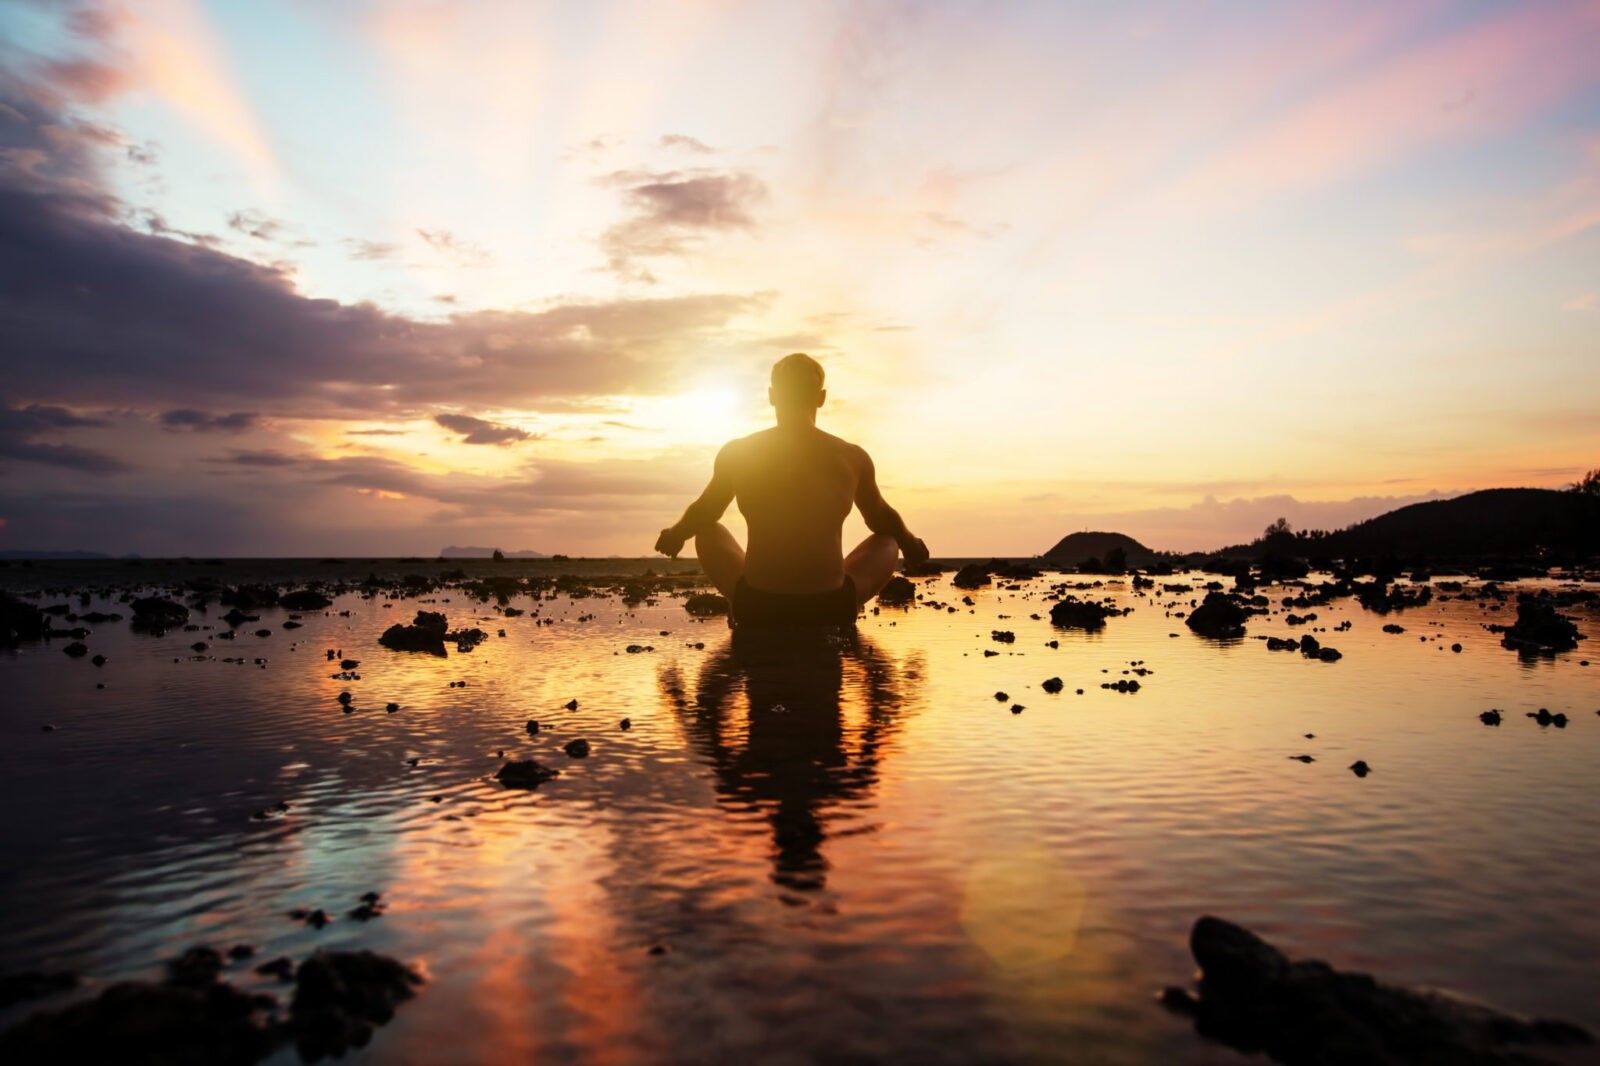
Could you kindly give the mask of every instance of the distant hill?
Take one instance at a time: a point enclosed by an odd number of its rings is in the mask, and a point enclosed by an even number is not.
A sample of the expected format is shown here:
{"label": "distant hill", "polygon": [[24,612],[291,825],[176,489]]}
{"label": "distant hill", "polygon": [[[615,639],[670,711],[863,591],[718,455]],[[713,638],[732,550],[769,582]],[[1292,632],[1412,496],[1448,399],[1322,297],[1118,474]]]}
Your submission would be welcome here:
{"label": "distant hill", "polygon": [[1079,564],[1091,558],[1104,560],[1107,553],[1118,547],[1124,552],[1128,565],[1141,565],[1154,559],[1156,554],[1136,540],[1124,534],[1113,532],[1086,531],[1069,534],[1044,553],[1044,558],[1060,563]]}
{"label": "distant hill", "polygon": [[1380,555],[1419,556],[1528,555],[1539,549],[1586,553],[1600,552],[1600,499],[1567,491],[1532,488],[1508,488],[1477,491],[1456,498],[1411,504],[1302,545],[1302,551],[1331,556]]}
{"label": "distant hill", "polygon": [[13,560],[102,560],[112,558],[104,553],[79,550],[24,550],[0,550],[0,559]]}
{"label": "distant hill", "polygon": [[[464,546],[447,546],[440,551],[439,558],[474,559],[484,559],[491,558],[497,549],[490,547]],[[529,550],[503,551],[504,557],[508,559],[541,559],[550,558],[546,554]]]}

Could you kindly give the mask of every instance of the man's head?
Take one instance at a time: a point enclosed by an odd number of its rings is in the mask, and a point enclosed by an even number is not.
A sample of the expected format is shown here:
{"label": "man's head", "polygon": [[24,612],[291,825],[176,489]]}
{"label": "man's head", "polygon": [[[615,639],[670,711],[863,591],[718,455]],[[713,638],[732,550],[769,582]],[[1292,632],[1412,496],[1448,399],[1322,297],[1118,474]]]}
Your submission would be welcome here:
{"label": "man's head", "polygon": [[818,362],[806,354],[797,352],[783,357],[774,364],[770,376],[769,400],[780,415],[786,414],[814,417],[815,411],[825,402],[824,370]]}

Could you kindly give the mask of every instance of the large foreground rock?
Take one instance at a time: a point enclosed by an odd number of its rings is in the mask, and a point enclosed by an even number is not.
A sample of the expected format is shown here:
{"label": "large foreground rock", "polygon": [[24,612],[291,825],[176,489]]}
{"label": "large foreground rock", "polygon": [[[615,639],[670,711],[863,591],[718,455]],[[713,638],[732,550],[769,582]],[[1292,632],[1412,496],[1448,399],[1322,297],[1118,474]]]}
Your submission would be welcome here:
{"label": "large foreground rock", "polygon": [[5,593],[0,593],[0,647],[14,647],[22,641],[33,641],[42,639],[47,629],[45,616],[38,607]]}
{"label": "large foreground rock", "polygon": [[1104,627],[1106,618],[1115,612],[1099,603],[1067,598],[1053,604],[1050,611],[1051,623],[1057,627],[1096,630]]}
{"label": "large foreground rock", "polygon": [[896,575],[890,578],[878,595],[877,602],[883,605],[905,605],[914,602],[916,591],[916,586],[904,576]]}
{"label": "large foreground rock", "polygon": [[1584,638],[1573,621],[1557,612],[1550,602],[1523,595],[1517,602],[1517,621],[1503,633],[1502,642],[1503,647],[1529,654],[1550,654],[1575,648],[1579,640]]}
{"label": "large foreground rock", "polygon": [[399,1004],[412,997],[423,978],[396,960],[366,950],[354,952],[318,952],[298,967],[291,1016],[297,1047],[304,1058],[313,1061],[324,1055],[340,1056],[350,1048],[363,1046],[370,1040],[374,1027],[388,1022]]}
{"label": "large foreground rock", "polygon": [[1197,1002],[1180,989],[1168,990],[1167,1003],[1192,1007],[1199,1032],[1247,1052],[1264,1051],[1275,1060],[1295,1066],[1329,1066],[1355,1063],[1383,1066],[1417,1063],[1495,1066],[1546,1061],[1530,1054],[1529,1048],[1593,1043],[1593,1038],[1581,1028],[1561,1021],[1522,1018],[1434,991],[1384,985],[1367,974],[1339,972],[1320,960],[1293,961],[1245,928],[1208,915],[1194,923],[1189,946],[1202,971]]}
{"label": "large foreground rock", "polygon": [[379,638],[380,644],[393,650],[425,652],[443,657],[446,653],[444,644],[448,628],[446,616],[438,612],[418,611],[412,624],[408,626],[399,624],[392,625]]}
{"label": "large foreground rock", "polygon": [[1245,623],[1250,614],[1226,593],[1212,591],[1208,593],[1202,604],[1187,616],[1186,625],[1198,634],[1211,637],[1230,637],[1242,635],[1245,631]]}

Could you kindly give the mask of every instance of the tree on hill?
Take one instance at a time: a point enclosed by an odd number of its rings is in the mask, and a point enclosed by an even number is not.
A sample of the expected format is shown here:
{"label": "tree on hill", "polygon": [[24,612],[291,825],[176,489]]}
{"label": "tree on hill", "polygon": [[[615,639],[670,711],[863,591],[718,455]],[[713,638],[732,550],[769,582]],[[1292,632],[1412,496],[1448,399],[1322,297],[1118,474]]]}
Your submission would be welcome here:
{"label": "tree on hill", "polygon": [[1570,491],[1580,495],[1600,498],[1600,467],[1590,471],[1570,487]]}

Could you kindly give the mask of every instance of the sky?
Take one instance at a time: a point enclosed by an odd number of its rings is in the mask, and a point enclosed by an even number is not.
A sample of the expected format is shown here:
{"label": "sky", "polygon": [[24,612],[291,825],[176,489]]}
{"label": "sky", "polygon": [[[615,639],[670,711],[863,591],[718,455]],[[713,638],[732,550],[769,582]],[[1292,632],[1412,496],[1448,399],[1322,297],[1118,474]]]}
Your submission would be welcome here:
{"label": "sky", "polygon": [[829,375],[820,426],[868,448],[886,495],[937,555],[1035,554],[1076,529],[1119,529],[1158,549],[1203,550],[1250,538],[1281,514],[1298,528],[1336,528],[1407,503],[1499,485],[1564,486],[1600,461],[1600,2],[1316,4],[268,2],[0,0],[0,548],[206,555],[431,554],[454,543],[590,555],[643,555],[704,483],[719,443],[770,425],[765,373],[786,352],[810,352]]}

